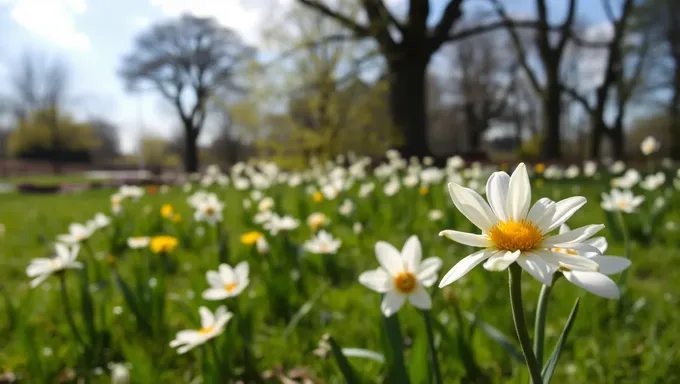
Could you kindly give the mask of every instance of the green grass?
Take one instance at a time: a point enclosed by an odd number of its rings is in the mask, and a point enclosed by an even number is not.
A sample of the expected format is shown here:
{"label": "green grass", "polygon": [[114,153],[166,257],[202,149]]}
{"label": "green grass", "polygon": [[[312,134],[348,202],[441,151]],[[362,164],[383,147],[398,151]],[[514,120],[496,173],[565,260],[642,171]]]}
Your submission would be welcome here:
{"label": "green grass", "polygon": [[[296,310],[320,289],[324,291],[288,335],[283,334],[290,319],[272,315],[273,300],[261,267],[275,260],[290,258],[272,237],[272,254],[260,257],[239,242],[238,235],[255,228],[245,223],[241,201],[248,194],[230,189],[216,191],[226,203],[224,227],[228,233],[229,263],[247,259],[251,266],[251,285],[238,300],[239,307],[252,310],[254,333],[252,347],[258,370],[303,367],[329,384],[343,382],[333,358],[321,359],[312,353],[323,334],[331,334],[342,347],[354,347],[383,352],[381,338],[380,296],[357,283],[359,273],[378,266],[372,249],[376,241],[385,240],[400,248],[410,234],[419,235],[426,255],[438,255],[445,261],[440,276],[472,250],[436,236],[440,229],[470,230],[470,224],[458,213],[445,216],[444,222],[430,223],[425,216],[432,206],[450,213],[455,211],[443,187],[432,187],[428,196],[419,196],[416,191],[402,191],[397,197],[363,201],[352,195],[367,231],[357,237],[351,232],[351,223],[335,213],[343,198],[315,205],[302,189],[278,187],[267,193],[282,197],[278,212],[298,215],[298,207],[325,212],[332,220],[329,230],[344,241],[338,256],[340,283],[331,286],[323,270],[321,256],[307,255],[303,258],[304,294],[294,290],[288,300]],[[576,298],[581,295],[581,309],[552,383],[680,383],[679,320],[680,312],[680,255],[676,234],[658,226],[649,242],[638,240],[633,245],[631,255],[633,263],[628,275],[630,289],[620,302],[603,299],[576,288],[563,279],[555,285],[549,304],[546,355],[552,350]],[[24,271],[32,258],[48,256],[51,242],[73,222],[84,222],[98,212],[109,212],[109,191],[93,191],[69,195],[29,196],[10,194],[0,196],[0,222],[7,228],[0,242],[0,284],[5,300],[0,300],[0,373],[13,371],[25,378],[24,382],[36,382],[36,371],[53,379],[82,361],[63,314],[57,277],[32,290]],[[100,328],[110,333],[106,360],[131,362],[133,382],[181,383],[201,373],[201,349],[180,356],[166,345],[177,331],[195,326],[196,311],[199,305],[218,306],[201,298],[201,291],[207,288],[205,271],[218,268],[219,252],[215,233],[209,226],[204,237],[197,236],[185,193],[176,187],[166,195],[145,196],[126,211],[124,231],[128,236],[166,232],[180,237],[180,247],[172,255],[179,269],[167,279],[168,300],[159,332],[151,336],[141,331],[117,286],[110,284],[93,293]],[[508,298],[507,273],[492,273],[479,268],[444,290],[433,288],[433,314],[447,332],[436,335],[440,342],[438,355],[445,383],[463,382],[464,370],[460,351],[449,336],[455,335],[459,326],[455,320],[454,303],[467,313],[479,309],[478,316],[515,340]],[[473,339],[474,357],[492,383],[528,383],[525,368],[508,356],[500,346],[478,329]],[[599,206],[599,195],[606,187],[588,180],[571,183],[553,183],[533,190],[534,200],[542,196],[558,199],[575,194],[574,187],[590,202],[569,221],[572,228],[587,224],[609,222]],[[92,238],[92,249],[103,256],[114,253],[121,276],[132,285],[136,266],[155,256],[115,248],[110,242],[110,228]],[[422,316],[408,303],[399,313],[404,335],[414,342],[405,354],[408,367],[418,366],[423,335]],[[365,382],[381,382],[385,373],[382,365],[362,358],[349,361]],[[526,316],[532,325],[540,284],[525,273],[523,287]],[[171,203],[183,218],[180,223],[159,222],[159,206]],[[81,308],[77,273],[67,275],[73,305],[77,313]],[[606,228],[602,234],[610,239],[609,254],[623,254],[623,242],[615,239],[616,233]],[[680,221],[680,200],[673,198],[663,220]],[[231,326],[219,343],[233,343],[232,353],[237,354],[240,337]],[[302,225],[290,238],[298,245],[311,236],[302,219]],[[288,285],[288,271],[280,271],[275,284]],[[103,275],[110,276],[111,266],[100,260]],[[113,315],[115,305],[123,307],[123,314]],[[94,382],[109,382],[105,376],[96,376]],[[77,316],[77,324],[84,330],[83,320]],[[236,302],[227,300],[226,305],[232,309]],[[50,348],[53,354],[45,356],[44,348]]]}

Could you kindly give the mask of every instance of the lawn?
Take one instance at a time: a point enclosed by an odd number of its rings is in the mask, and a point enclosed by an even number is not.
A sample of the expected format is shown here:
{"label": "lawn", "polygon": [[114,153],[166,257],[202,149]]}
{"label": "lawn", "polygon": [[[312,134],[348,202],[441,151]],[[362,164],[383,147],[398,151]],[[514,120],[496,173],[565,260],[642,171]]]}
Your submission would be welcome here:
{"label": "lawn", "polygon": [[[386,196],[384,185],[390,181],[369,174],[334,196],[326,190],[341,171],[325,170],[294,187],[276,175],[261,186],[267,167],[247,176],[232,177],[229,186],[194,184],[190,192],[179,186],[146,191],[139,199],[125,198],[117,215],[112,212],[111,189],[60,195],[0,194],[0,222],[6,227],[0,242],[0,283],[4,300],[0,300],[0,374],[12,372],[25,382],[70,382],[86,376],[92,382],[110,382],[109,363],[129,362],[132,383],[192,383],[202,376],[205,382],[218,382],[217,375],[257,383],[254,372],[308,377],[314,383],[338,383],[345,382],[332,352],[318,346],[326,333],[343,348],[357,348],[376,352],[393,362],[380,306],[380,295],[357,282],[361,272],[379,267],[374,248],[377,241],[385,241],[400,249],[410,235],[417,235],[423,247],[423,258],[436,255],[444,261],[438,279],[474,249],[437,236],[443,228],[471,232],[474,226],[455,208],[446,189],[446,178],[422,187],[403,185],[393,196]],[[608,225],[600,234],[609,240],[608,255],[625,255],[624,233],[629,233],[631,267],[626,271],[620,301],[601,298],[560,279],[554,284],[548,303],[544,360],[553,350],[578,296],[581,304],[552,381],[558,383],[680,383],[679,315],[680,281],[678,234],[680,219],[680,201],[670,181],[650,192],[635,186],[632,190],[647,197],[635,213],[623,214],[625,227],[620,227],[619,217],[600,208],[601,193],[610,191],[608,171],[602,168],[597,177],[550,180],[532,172],[532,202],[543,196],[556,200],[576,195],[586,196],[588,203],[567,222],[572,228],[598,223]],[[518,348],[508,296],[508,273],[487,271],[479,265],[460,280],[442,289],[431,287],[434,340],[443,382],[526,383],[530,379]],[[87,262],[84,270],[69,270],[63,275],[78,337],[74,336],[66,315],[59,277],[53,275],[36,288],[30,288],[26,270],[32,259],[53,255],[52,244],[73,222],[84,223],[101,211],[113,220],[81,245],[78,260]],[[428,341],[422,313],[407,302],[398,313],[404,356],[411,383],[432,383],[432,367],[428,361]],[[199,328],[198,309],[202,305],[214,310],[222,303],[235,314],[222,335],[182,355],[168,345],[178,331]],[[201,298],[208,285],[205,274],[223,262],[233,265],[246,260],[250,267],[250,284],[237,296],[214,302]],[[320,211],[331,220],[323,228],[343,242],[336,255],[319,255],[304,250],[302,244],[314,235],[306,217]],[[199,190],[213,192],[224,204],[223,221],[214,226],[196,221],[187,197]],[[273,235],[252,221],[264,197],[273,198],[273,211],[300,219],[300,227]],[[394,382],[391,365],[367,358],[349,357],[358,382]],[[127,237],[162,235],[178,238],[177,248],[165,254],[127,247]],[[524,272],[522,284],[524,307],[531,336],[540,283]],[[260,230],[269,244],[269,252],[261,255],[253,245],[242,244],[241,234]],[[463,171],[467,185],[484,185],[491,169],[476,176]],[[361,184],[370,181],[376,184],[375,191],[362,198],[358,193]],[[346,217],[338,212],[346,197],[356,205]],[[663,209],[653,208],[657,197],[665,196]],[[444,213],[439,220],[431,220],[434,208]],[[363,224],[361,233],[354,230],[355,222]],[[239,185],[239,181],[251,179],[251,186]]]}

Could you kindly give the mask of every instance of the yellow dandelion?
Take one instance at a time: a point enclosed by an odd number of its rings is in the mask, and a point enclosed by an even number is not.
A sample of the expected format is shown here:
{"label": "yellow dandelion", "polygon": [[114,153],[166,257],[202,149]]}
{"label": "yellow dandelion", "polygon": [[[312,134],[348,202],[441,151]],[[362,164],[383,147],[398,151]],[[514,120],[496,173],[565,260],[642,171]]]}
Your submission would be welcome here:
{"label": "yellow dandelion", "polygon": [[172,205],[170,204],[164,204],[161,208],[160,212],[162,217],[166,218],[170,218],[173,216],[174,210]]}
{"label": "yellow dandelion", "polygon": [[545,164],[541,163],[539,163],[535,165],[535,169],[537,173],[542,174],[544,172],[545,168]]}
{"label": "yellow dandelion", "polygon": [[171,252],[177,247],[178,243],[177,238],[171,236],[163,235],[155,236],[151,238],[149,243],[149,247],[153,253],[158,254],[166,254]]}
{"label": "yellow dandelion", "polygon": [[429,188],[426,186],[421,186],[419,189],[419,194],[423,196],[427,195],[429,192]]}
{"label": "yellow dandelion", "polygon": [[319,203],[323,200],[323,195],[321,192],[317,191],[315,191],[312,197],[314,202]]}

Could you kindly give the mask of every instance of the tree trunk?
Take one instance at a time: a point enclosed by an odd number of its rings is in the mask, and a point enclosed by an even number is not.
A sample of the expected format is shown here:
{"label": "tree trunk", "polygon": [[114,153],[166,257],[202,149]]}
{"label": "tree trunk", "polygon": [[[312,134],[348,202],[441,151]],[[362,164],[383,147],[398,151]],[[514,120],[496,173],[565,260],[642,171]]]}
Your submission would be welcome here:
{"label": "tree trunk", "polygon": [[389,63],[389,98],[392,121],[402,135],[401,153],[405,157],[416,156],[420,158],[428,156],[430,152],[427,143],[427,131],[426,94],[425,90],[426,84],[426,70],[429,58],[425,59],[421,57],[408,55],[403,59],[395,59]]}
{"label": "tree trunk", "polygon": [[198,163],[197,134],[193,128],[189,128],[185,127],[185,147],[184,168],[187,173],[192,173],[197,172],[198,168]]}
{"label": "tree trunk", "polygon": [[602,138],[604,133],[606,133],[606,129],[602,120],[597,118],[591,118],[591,126],[592,132],[591,137],[590,158],[595,161],[599,160],[600,156]]}
{"label": "tree trunk", "polygon": [[623,129],[623,124],[622,120],[616,122],[610,131],[610,135],[612,147],[612,154],[615,160],[623,160],[625,157],[625,151]]}
{"label": "tree trunk", "polygon": [[559,88],[559,84],[549,84],[546,90],[546,93],[543,99],[543,119],[544,125],[543,130],[544,134],[543,143],[543,151],[542,156],[543,160],[557,160],[561,159],[561,154],[560,143],[561,139],[560,134],[560,118],[562,106],[561,103],[561,93]]}

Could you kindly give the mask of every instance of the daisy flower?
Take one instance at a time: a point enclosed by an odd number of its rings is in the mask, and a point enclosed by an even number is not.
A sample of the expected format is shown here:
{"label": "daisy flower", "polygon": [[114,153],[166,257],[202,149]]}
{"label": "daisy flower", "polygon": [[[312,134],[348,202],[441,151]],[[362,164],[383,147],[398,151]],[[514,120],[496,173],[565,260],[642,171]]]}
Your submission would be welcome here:
{"label": "daisy flower", "polygon": [[425,310],[431,309],[431,299],[425,288],[432,286],[438,278],[438,272],[442,265],[442,261],[437,257],[432,257],[422,260],[422,252],[420,240],[415,236],[411,236],[405,243],[401,252],[390,244],[382,241],[376,243],[375,248],[376,256],[380,264],[380,268],[362,273],[359,277],[359,283],[377,292],[384,294],[381,305],[381,310],[384,316],[388,317],[397,312],[407,299],[417,308]]}
{"label": "daisy flower", "polygon": [[644,200],[644,196],[636,196],[629,190],[624,190],[612,189],[609,195],[605,193],[601,194],[602,200],[601,207],[607,211],[620,211],[626,213],[634,213],[639,206]]}
{"label": "daisy flower", "polygon": [[327,232],[321,229],[318,234],[311,239],[304,243],[304,247],[308,252],[318,254],[336,254],[342,243],[341,240],[333,238],[333,236]]}
{"label": "daisy flower", "polygon": [[183,354],[197,346],[203,344],[221,334],[224,330],[227,323],[232,317],[233,313],[227,311],[225,306],[218,307],[214,314],[207,308],[202,305],[199,310],[201,322],[201,328],[197,330],[184,330],[177,333],[175,339],[170,342],[169,347],[176,348],[179,354]]}
{"label": "daisy flower", "polygon": [[204,221],[214,226],[217,223],[222,221],[222,212],[224,208],[224,204],[215,197],[211,197],[199,203],[194,214],[194,219],[198,222]]}
{"label": "daisy flower", "polygon": [[138,249],[145,248],[149,245],[150,239],[149,237],[145,236],[139,236],[135,237],[129,237],[127,240],[127,244],[129,248],[134,249]]}
{"label": "daisy flower", "polygon": [[217,271],[206,271],[206,278],[210,286],[202,295],[205,300],[222,300],[231,297],[237,296],[249,285],[249,266],[247,262],[243,261],[238,264],[233,268],[226,264],[220,264]]}
{"label": "daisy flower", "polygon": [[[599,266],[599,271],[595,272],[579,271],[572,271],[563,267],[558,269],[568,281],[596,295],[611,299],[619,299],[620,293],[617,284],[610,278],[606,275],[618,274],[631,266],[631,261],[625,257],[601,255],[597,253],[587,252],[582,255],[596,262]],[[598,237],[587,240],[586,243],[596,247],[601,253],[605,252],[608,246],[607,240],[603,237]],[[559,248],[554,248],[553,251],[564,253],[570,255],[578,255],[577,251]],[[564,223],[560,228],[559,234],[566,233],[570,231],[569,227]]]}
{"label": "daisy flower", "polygon": [[587,200],[583,197],[570,197],[558,202],[545,198],[540,199],[531,207],[531,188],[525,164],[520,164],[511,176],[504,172],[495,172],[489,178],[486,187],[487,203],[477,192],[454,183],[449,183],[449,190],[455,207],[482,231],[480,235],[452,230],[443,230],[440,235],[462,244],[484,248],[462,259],[444,276],[439,286],[443,287],[452,283],[462,277],[480,263],[484,262],[484,268],[491,271],[501,271],[506,269],[513,263],[517,262],[520,266],[543,284],[550,285],[552,272],[556,268],[563,267],[572,270],[596,271],[598,267],[597,263],[588,258],[563,254],[552,250],[557,247],[579,251],[592,251],[598,253],[598,249],[583,242],[605,227],[601,225],[589,225],[561,234],[552,236],[548,234],[568,220]]}
{"label": "daisy flower", "polygon": [[78,269],[82,268],[82,263],[75,261],[79,252],[79,246],[77,244],[70,248],[66,245],[62,244],[55,244],[55,249],[56,255],[52,258],[39,258],[32,260],[30,264],[26,269],[26,273],[28,277],[33,279],[30,283],[31,288],[35,288],[47,279],[51,275],[67,269]]}
{"label": "daisy flower", "polygon": [[93,228],[79,223],[73,223],[69,225],[69,233],[67,234],[58,235],[57,238],[59,242],[64,243],[68,245],[74,245],[88,239],[93,233]]}

